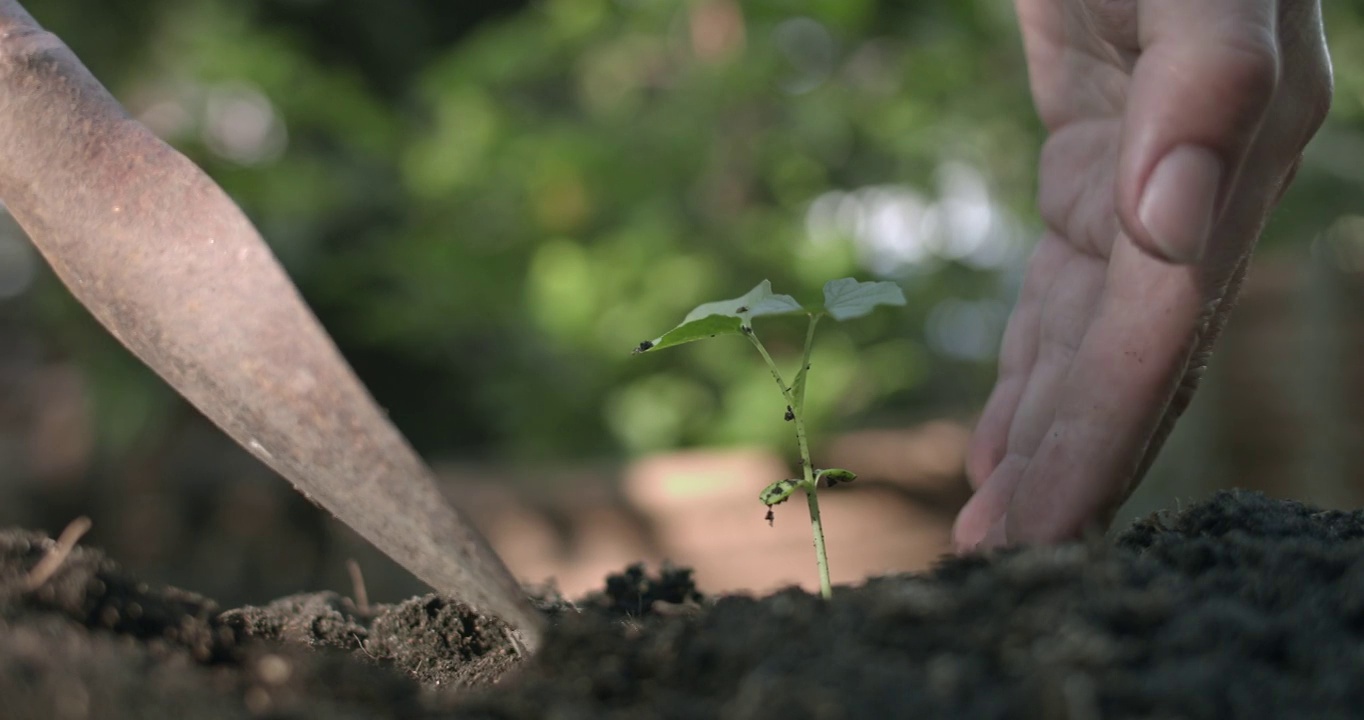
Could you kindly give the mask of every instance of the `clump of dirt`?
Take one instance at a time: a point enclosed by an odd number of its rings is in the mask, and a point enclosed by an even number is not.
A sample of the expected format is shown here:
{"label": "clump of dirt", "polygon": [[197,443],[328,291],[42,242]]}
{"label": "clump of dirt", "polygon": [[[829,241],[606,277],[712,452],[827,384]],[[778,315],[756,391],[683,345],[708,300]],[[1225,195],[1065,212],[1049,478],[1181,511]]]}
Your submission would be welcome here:
{"label": "clump of dirt", "polygon": [[1182,513],[1165,513],[1140,521],[1108,543],[1083,543],[949,559],[927,574],[876,578],[856,588],[839,588],[832,603],[793,589],[762,598],[699,596],[686,570],[668,568],[653,576],[637,565],[607,580],[605,591],[571,604],[546,593],[540,603],[554,622],[539,655],[524,660],[505,625],[432,595],[361,612],[348,599],[329,593],[288,597],[266,606],[219,612],[210,601],[182,591],[141,586],[94,550],[78,548],[49,582],[29,593],[22,581],[52,541],[19,530],[0,534],[0,717],[561,718],[944,718],[1351,717],[1364,707],[1364,514],[1321,511],[1248,493],[1223,493]]}
{"label": "clump of dirt", "polygon": [[[311,637],[302,627],[308,611],[324,605],[323,600],[280,601],[276,620],[252,626],[241,618],[248,610],[222,614],[212,601],[174,588],[153,588],[128,576],[96,550],[76,547],[52,578],[34,590],[27,589],[28,573],[55,543],[39,534],[11,530],[0,533],[0,718],[122,718],[375,717],[369,708],[384,707],[383,717],[417,717],[421,711],[419,683],[382,663],[360,661],[351,653],[309,650]],[[312,619],[320,637],[325,624]]]}

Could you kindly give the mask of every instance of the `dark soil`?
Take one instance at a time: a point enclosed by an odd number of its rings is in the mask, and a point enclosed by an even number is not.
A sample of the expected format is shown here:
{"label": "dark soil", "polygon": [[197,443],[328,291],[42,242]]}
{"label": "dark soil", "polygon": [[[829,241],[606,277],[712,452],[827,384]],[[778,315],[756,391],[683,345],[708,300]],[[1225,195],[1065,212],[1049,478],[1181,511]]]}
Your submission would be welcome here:
{"label": "dark soil", "polygon": [[524,661],[505,626],[433,595],[363,610],[334,593],[289,597],[266,606],[225,611],[193,593],[142,585],[96,551],[79,547],[51,580],[31,592],[23,588],[30,569],[53,543],[23,530],[0,533],[0,718],[738,718],[1364,718],[1364,513],[1326,512],[1245,493],[1225,493],[1183,512],[1149,517],[1107,542],[947,560],[928,574],[880,578],[838,592],[830,604],[793,589],[760,599],[698,596],[686,571],[668,569],[652,576],[635,567],[607,580],[606,591],[573,604],[544,596],[554,627],[539,656]]}

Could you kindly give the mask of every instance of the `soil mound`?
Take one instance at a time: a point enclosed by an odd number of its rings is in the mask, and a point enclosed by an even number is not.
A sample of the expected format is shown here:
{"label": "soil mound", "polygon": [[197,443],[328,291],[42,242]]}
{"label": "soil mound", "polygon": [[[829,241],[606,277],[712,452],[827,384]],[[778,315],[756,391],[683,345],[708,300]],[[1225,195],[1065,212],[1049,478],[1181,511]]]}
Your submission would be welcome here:
{"label": "soil mound", "polygon": [[53,541],[19,529],[0,533],[0,718],[873,718],[1253,718],[1364,717],[1364,512],[1330,512],[1234,491],[1188,509],[1149,517],[1107,541],[948,559],[927,574],[876,578],[856,588],[839,588],[829,604],[794,588],[765,598],[700,596],[686,570],[665,568],[655,576],[636,566],[606,580],[604,591],[573,603],[542,592],[541,603],[554,625],[539,656],[524,659],[506,626],[434,595],[363,609],[333,592],[294,596],[263,606],[222,611],[209,600],[181,590],[141,585],[94,549],[76,548],[50,580],[29,590],[28,575]]}

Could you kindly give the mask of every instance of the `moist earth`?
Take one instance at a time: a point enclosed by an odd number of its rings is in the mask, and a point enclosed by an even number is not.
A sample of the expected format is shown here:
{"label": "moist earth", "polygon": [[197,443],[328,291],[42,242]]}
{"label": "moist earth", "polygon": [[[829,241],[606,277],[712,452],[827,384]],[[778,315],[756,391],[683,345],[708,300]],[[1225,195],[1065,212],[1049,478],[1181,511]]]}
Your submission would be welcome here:
{"label": "moist earth", "polygon": [[1183,511],[1152,515],[1106,540],[946,559],[928,572],[884,577],[837,590],[831,603],[793,588],[765,597],[702,597],[685,569],[632,567],[607,579],[601,592],[570,602],[543,588],[535,595],[552,628],[539,654],[530,659],[505,624],[435,595],[366,608],[332,592],[291,596],[263,606],[224,610],[195,593],[140,583],[95,549],[78,546],[49,580],[30,590],[29,574],[54,541],[23,529],[0,532],[0,718],[966,718],[1364,718],[1364,512],[1326,511],[1245,492],[1225,492]]}

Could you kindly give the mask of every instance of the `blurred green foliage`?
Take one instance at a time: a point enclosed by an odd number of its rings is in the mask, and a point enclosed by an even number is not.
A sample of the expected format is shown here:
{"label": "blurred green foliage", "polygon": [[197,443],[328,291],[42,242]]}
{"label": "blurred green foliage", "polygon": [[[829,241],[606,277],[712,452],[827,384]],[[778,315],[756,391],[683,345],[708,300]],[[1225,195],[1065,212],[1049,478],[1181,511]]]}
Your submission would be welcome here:
{"label": "blurred green foliage", "polygon": [[[422,451],[525,459],[638,452],[699,443],[786,441],[768,377],[742,340],[699,344],[674,354],[632,358],[629,350],[707,298],[737,295],[764,277],[803,300],[814,300],[825,280],[846,275],[899,281],[910,306],[824,333],[815,352],[809,419],[813,425],[879,423],[973,410],[989,387],[994,349],[1036,222],[1031,206],[1041,130],[1032,114],[1011,6],[998,0],[905,3],[886,0],[696,0],[538,0],[530,5],[409,0],[379,4],[314,0],[33,0],[28,9],[76,50],[134,114],[208,170],[254,219],[378,399]],[[114,447],[156,430],[175,401],[46,278],[28,297],[53,345],[81,358],[95,377],[103,440]],[[1364,166],[1338,157],[1310,162],[1274,231],[1299,238],[1357,202]],[[1343,72],[1327,147],[1360,149],[1364,76]],[[1364,2],[1329,5],[1339,67],[1354,67],[1364,49]],[[779,361],[797,359],[802,322],[764,332]]]}

